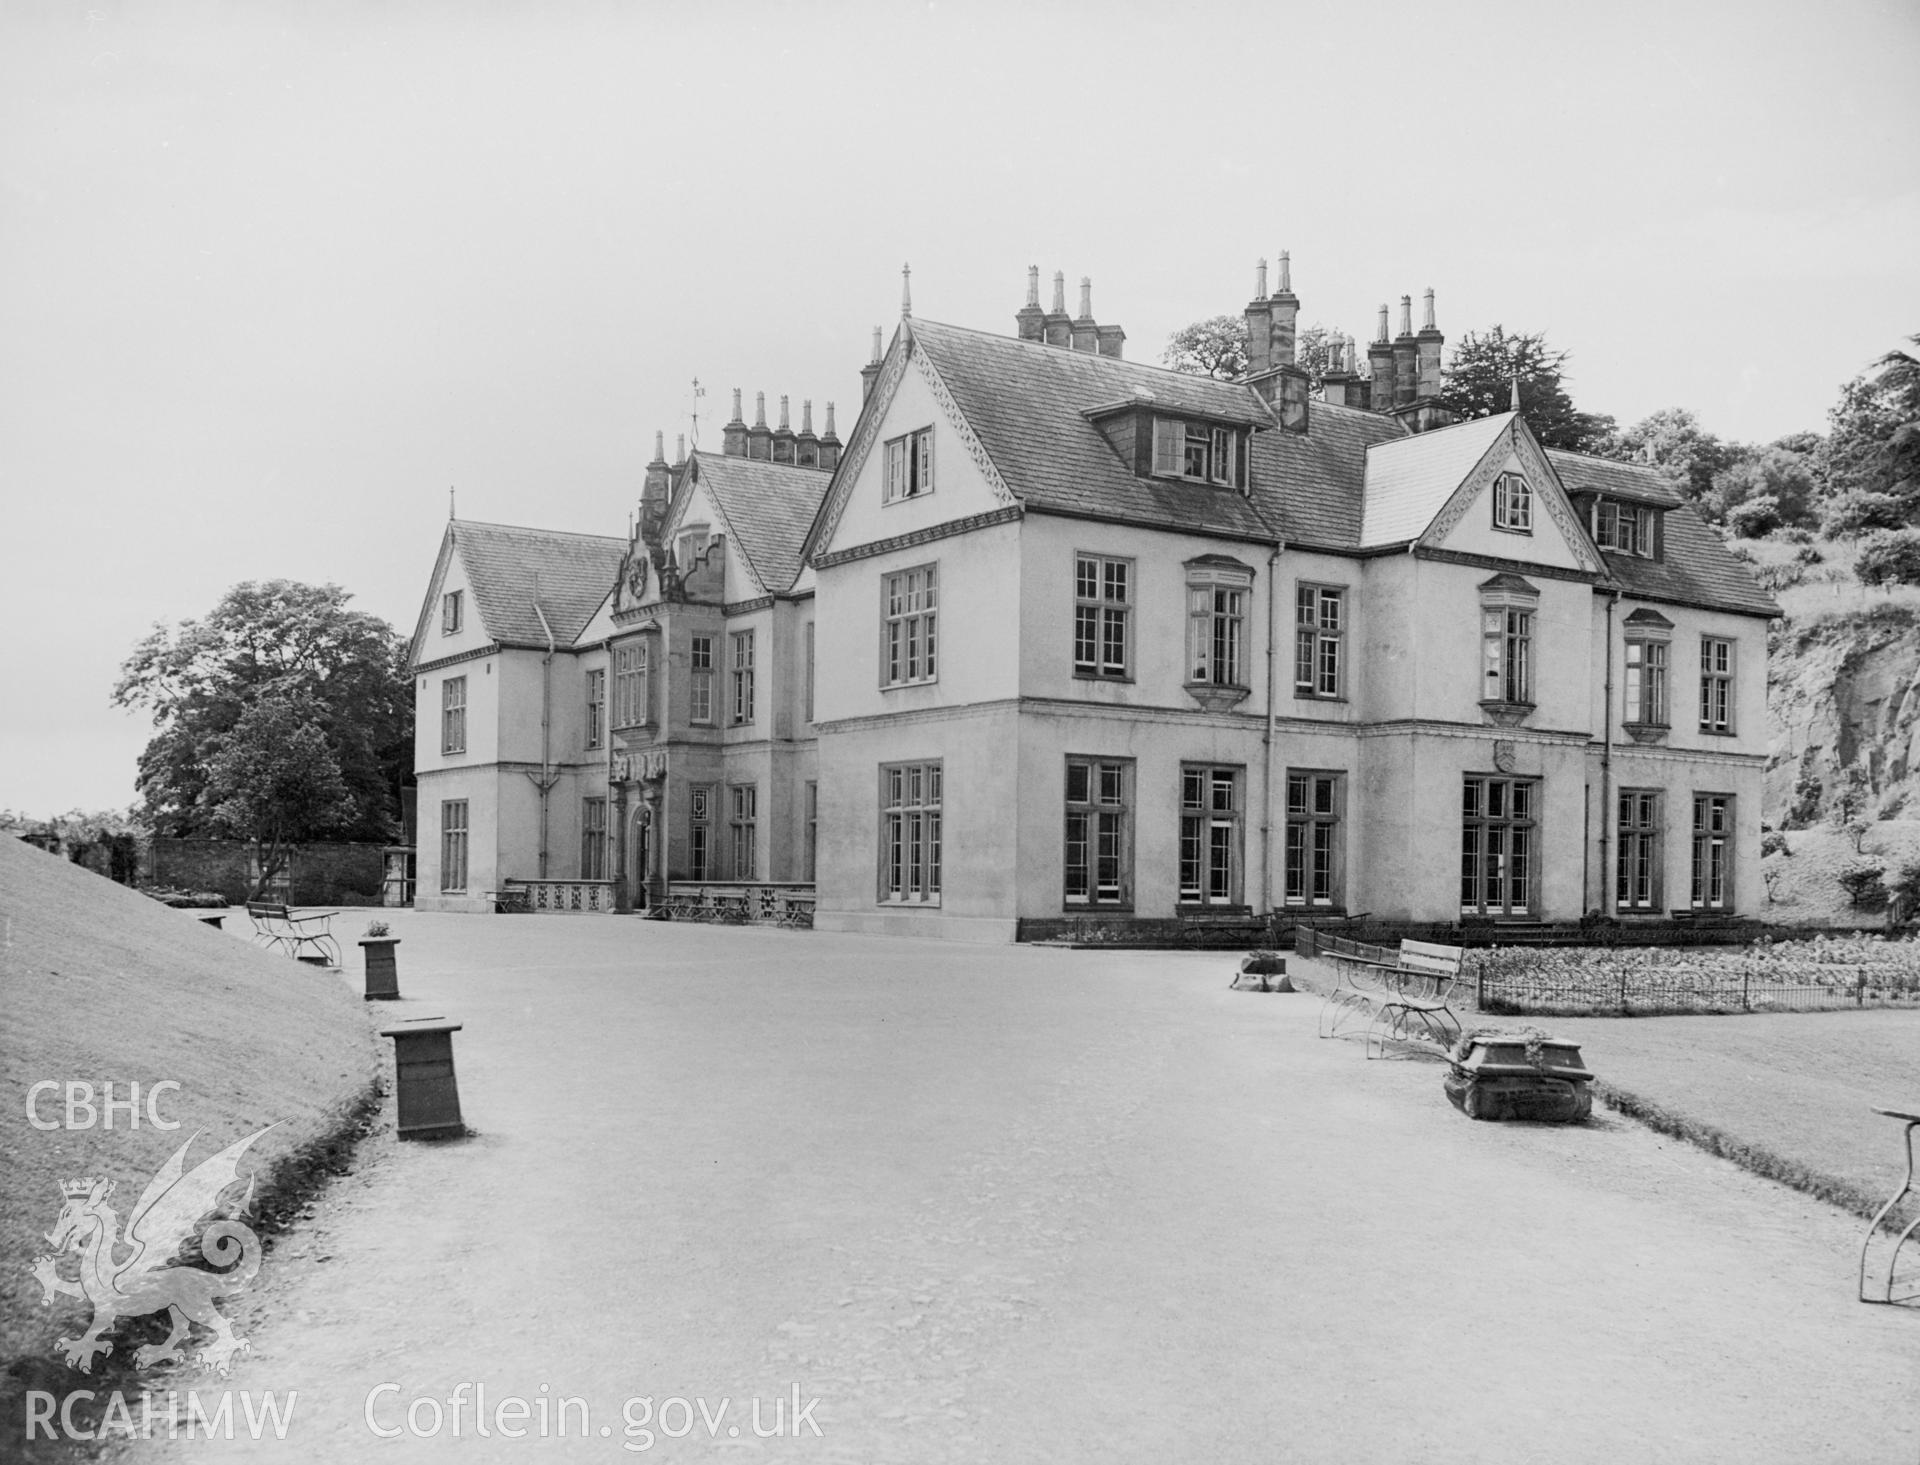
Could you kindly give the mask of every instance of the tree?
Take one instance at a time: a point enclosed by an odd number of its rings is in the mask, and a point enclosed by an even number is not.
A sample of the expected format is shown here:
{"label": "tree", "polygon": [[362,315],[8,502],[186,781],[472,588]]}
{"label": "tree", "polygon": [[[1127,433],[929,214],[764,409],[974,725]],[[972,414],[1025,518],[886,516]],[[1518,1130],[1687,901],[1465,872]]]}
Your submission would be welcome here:
{"label": "tree", "polygon": [[1848,895],[1850,904],[1855,908],[1878,909],[1886,903],[1888,893],[1883,881],[1885,867],[1881,862],[1855,858],[1847,861],[1841,868],[1836,878],[1842,889]]}
{"label": "tree", "polygon": [[1162,358],[1164,364],[1177,371],[1224,380],[1236,380],[1246,375],[1249,368],[1245,321],[1239,316],[1220,315],[1193,323],[1172,334]]}
{"label": "tree", "polygon": [[1624,461],[1649,463],[1659,468],[1683,496],[1697,500],[1707,495],[1716,474],[1732,465],[1739,453],[1737,445],[1725,443],[1702,427],[1694,413],[1682,407],[1659,410],[1629,428],[1610,433],[1594,449],[1602,456]]}
{"label": "tree", "polygon": [[[1896,511],[1902,524],[1920,517],[1920,359],[1896,349],[1881,357],[1871,372],[1846,383],[1829,415],[1830,430],[1827,442],[1828,487],[1834,503],[1827,516],[1834,532],[1858,532],[1853,526],[1871,523],[1897,527],[1885,522]],[[1920,334],[1908,339],[1920,346]]]}
{"label": "tree", "polygon": [[251,702],[208,762],[206,796],[221,833],[253,842],[256,852],[257,881],[253,896],[262,895],[284,867],[293,845],[344,831],[354,824],[356,809],[337,760],[312,708],[294,697],[273,692]]}
{"label": "tree", "polygon": [[1780,527],[1811,526],[1815,521],[1816,482],[1813,468],[1806,457],[1775,446],[1744,451],[1713,477],[1710,489],[1698,503],[1707,518],[1725,523],[1742,537],[1758,537]]}
{"label": "tree", "polygon": [[1483,335],[1468,331],[1452,352],[1439,401],[1461,419],[1481,418],[1510,410],[1515,376],[1519,379],[1520,411],[1544,446],[1588,452],[1604,444],[1615,425],[1611,417],[1576,410],[1565,388],[1565,366],[1570,353],[1549,348],[1542,333],[1508,335],[1498,323]]}
{"label": "tree", "polygon": [[1876,533],[1864,543],[1857,558],[1855,568],[1857,577],[1866,585],[1895,584],[1920,584],[1920,530],[1910,528]]}
{"label": "tree", "polygon": [[125,661],[112,698],[117,705],[152,710],[158,730],[140,757],[137,783],[158,833],[211,836],[226,831],[210,787],[211,768],[251,705],[266,699],[288,700],[317,729],[352,802],[353,818],[333,831],[347,838],[389,840],[398,827],[400,789],[412,765],[412,697],[406,643],[380,618],[346,608],[351,595],[334,585],[312,586],[279,580],[235,585],[205,619],[156,626]]}

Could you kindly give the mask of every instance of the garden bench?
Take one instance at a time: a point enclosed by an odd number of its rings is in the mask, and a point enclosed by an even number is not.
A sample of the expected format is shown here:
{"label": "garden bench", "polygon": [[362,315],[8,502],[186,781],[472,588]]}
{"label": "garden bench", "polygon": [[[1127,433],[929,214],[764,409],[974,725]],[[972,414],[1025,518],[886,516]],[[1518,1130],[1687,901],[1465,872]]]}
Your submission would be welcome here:
{"label": "garden bench", "polygon": [[522,913],[530,913],[530,891],[523,886],[506,888],[486,892],[486,898],[492,902],[494,913],[499,914]]}
{"label": "garden bench", "polygon": [[318,955],[330,965],[339,966],[341,962],[340,948],[330,932],[330,919],[338,912],[318,912],[300,916],[293,915],[286,904],[260,901],[248,901],[245,908],[254,928],[253,941],[269,949],[284,951],[297,959],[311,959],[310,953]]}
{"label": "garden bench", "polygon": [[1391,1038],[1426,1037],[1446,1049],[1460,1036],[1462,1026],[1450,1006],[1451,993],[1460,976],[1462,948],[1410,940],[1401,941],[1398,950],[1319,935],[1314,943],[1317,955],[1334,966],[1337,981],[1324,1000],[1319,1023],[1319,1036],[1334,1037],[1350,1020],[1366,1019],[1365,1052],[1370,1059]]}

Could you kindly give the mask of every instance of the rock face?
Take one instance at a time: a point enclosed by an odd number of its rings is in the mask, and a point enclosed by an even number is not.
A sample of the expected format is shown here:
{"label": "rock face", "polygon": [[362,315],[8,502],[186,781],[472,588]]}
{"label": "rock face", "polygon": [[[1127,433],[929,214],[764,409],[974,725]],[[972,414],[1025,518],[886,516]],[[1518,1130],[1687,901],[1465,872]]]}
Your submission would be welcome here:
{"label": "rock face", "polygon": [[1886,606],[1776,629],[1770,647],[1769,742],[1764,817],[1778,828],[1805,828],[1831,814],[1851,789],[1861,818],[1920,817],[1920,617],[1908,606]]}

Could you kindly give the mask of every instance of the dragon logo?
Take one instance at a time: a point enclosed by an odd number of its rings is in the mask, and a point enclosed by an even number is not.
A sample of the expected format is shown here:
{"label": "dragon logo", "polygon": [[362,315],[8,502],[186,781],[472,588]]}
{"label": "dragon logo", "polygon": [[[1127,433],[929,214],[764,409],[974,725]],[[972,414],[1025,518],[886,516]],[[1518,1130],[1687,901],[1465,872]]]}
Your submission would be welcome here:
{"label": "dragon logo", "polygon": [[[175,1262],[202,1218],[217,1209],[221,1193],[237,1181],[237,1161],[272,1125],[184,1171],[186,1153],[199,1133],[188,1139],[154,1175],[128,1217],[123,1235],[115,1211],[105,1203],[115,1187],[110,1179],[84,1178],[62,1184],[64,1203],[53,1230],[45,1236],[54,1251],[36,1259],[31,1272],[44,1288],[43,1306],[59,1295],[81,1298],[94,1307],[92,1324],[80,1338],[61,1337],[56,1345],[71,1366],[90,1373],[96,1355],[111,1354],[114,1344],[103,1336],[123,1317],[168,1312],[172,1328],[163,1343],[139,1347],[134,1356],[139,1367],[182,1359],[180,1344],[196,1322],[215,1336],[198,1354],[199,1361],[227,1375],[233,1355],[251,1350],[214,1305],[215,1296],[241,1291],[257,1275],[262,1255],[259,1239],[249,1227],[224,1214],[206,1226],[199,1239],[200,1256],[223,1272],[212,1272]],[[58,1273],[61,1259],[78,1253],[78,1278],[68,1281]],[[243,1213],[253,1194],[250,1180],[245,1200],[235,1209]],[[117,1261],[114,1252],[129,1248],[130,1254]]]}

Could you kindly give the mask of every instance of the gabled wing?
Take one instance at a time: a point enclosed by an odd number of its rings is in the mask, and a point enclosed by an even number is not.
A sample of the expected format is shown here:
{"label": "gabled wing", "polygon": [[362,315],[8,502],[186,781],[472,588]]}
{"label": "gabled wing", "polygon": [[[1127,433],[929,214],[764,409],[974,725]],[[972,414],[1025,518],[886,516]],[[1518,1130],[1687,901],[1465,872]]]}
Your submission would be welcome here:
{"label": "gabled wing", "polygon": [[136,1248],[130,1258],[116,1269],[116,1281],[135,1277],[164,1265],[193,1232],[198,1221],[217,1206],[220,1193],[238,1178],[238,1158],[274,1125],[269,1125],[182,1173],[185,1154],[199,1133],[182,1145],[154,1177],[129,1216],[122,1239]]}

